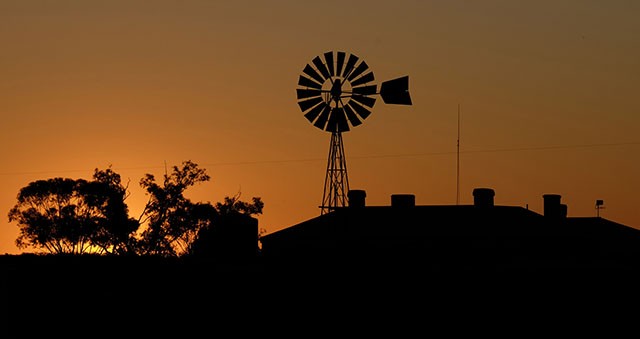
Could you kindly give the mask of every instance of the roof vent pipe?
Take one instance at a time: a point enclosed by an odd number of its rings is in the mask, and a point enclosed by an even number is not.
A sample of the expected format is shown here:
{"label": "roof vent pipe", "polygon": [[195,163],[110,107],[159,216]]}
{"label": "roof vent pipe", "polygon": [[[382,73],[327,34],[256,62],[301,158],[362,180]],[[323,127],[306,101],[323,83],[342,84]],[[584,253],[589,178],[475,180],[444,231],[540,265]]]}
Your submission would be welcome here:
{"label": "roof vent pipe", "polygon": [[365,205],[366,191],[362,190],[349,190],[347,195],[349,207],[365,207]]}
{"label": "roof vent pipe", "polygon": [[473,191],[474,202],[474,206],[481,207],[490,207],[494,206],[494,199],[495,193],[493,189],[489,188],[475,188]]}
{"label": "roof vent pipe", "polygon": [[394,207],[414,207],[415,205],[415,195],[411,194],[395,194],[391,195],[391,206]]}
{"label": "roof vent pipe", "polygon": [[565,204],[561,204],[560,207],[560,217],[564,219],[565,218],[567,217],[568,209],[567,205]]}
{"label": "roof vent pipe", "polygon": [[561,204],[561,195],[557,194],[543,194],[544,204],[544,216],[547,217],[557,219],[566,218],[567,214],[567,207],[565,204]]}

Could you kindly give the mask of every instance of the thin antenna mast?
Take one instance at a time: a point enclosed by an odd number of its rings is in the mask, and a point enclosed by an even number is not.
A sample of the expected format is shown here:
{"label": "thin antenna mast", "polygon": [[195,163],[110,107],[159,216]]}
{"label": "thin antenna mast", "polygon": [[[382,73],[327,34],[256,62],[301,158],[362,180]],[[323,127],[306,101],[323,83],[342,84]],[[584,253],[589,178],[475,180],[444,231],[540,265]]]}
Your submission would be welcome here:
{"label": "thin antenna mast", "polygon": [[459,162],[460,156],[459,158],[460,140],[460,104],[458,104],[457,125],[457,163],[456,184],[456,205],[459,205],[459,198],[460,194],[459,183],[459,177],[460,169]]}

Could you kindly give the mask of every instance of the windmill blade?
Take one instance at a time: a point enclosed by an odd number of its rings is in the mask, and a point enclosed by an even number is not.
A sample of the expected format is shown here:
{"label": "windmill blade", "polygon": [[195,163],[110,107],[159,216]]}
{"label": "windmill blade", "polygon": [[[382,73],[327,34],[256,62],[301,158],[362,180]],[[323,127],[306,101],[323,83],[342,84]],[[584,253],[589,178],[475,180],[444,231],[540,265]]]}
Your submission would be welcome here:
{"label": "windmill blade", "polygon": [[334,76],[334,65],[333,52],[325,52],[324,55],[329,72],[330,76]]}
{"label": "windmill blade", "polygon": [[341,51],[337,52],[337,63],[335,73],[337,76],[341,76],[342,74],[342,69],[344,64],[346,53],[344,52],[339,52]]}
{"label": "windmill blade", "polygon": [[362,104],[371,108],[374,106],[376,99],[372,97],[370,97],[359,95],[353,95],[351,98],[356,101]]}
{"label": "windmill blade", "polygon": [[311,108],[311,107],[315,106],[323,101],[321,97],[318,97],[310,99],[301,101],[298,102],[298,103],[302,111],[304,112]]}
{"label": "windmill blade", "polygon": [[347,77],[353,69],[355,65],[359,58],[356,56],[352,54],[351,53],[348,60],[342,75],[342,77],[347,78]]}
{"label": "windmill blade", "polygon": [[331,114],[327,125],[325,130],[332,132],[344,132],[349,131],[349,126],[344,112],[341,107],[336,107],[331,110]]}
{"label": "windmill blade", "polygon": [[380,94],[384,102],[387,104],[412,105],[412,101],[410,95],[408,85],[408,76],[404,76],[399,78],[383,82],[381,85]]}
{"label": "windmill blade", "polygon": [[319,56],[316,56],[312,61],[313,63],[324,78],[325,79],[330,78],[330,75],[325,65],[322,61]]}
{"label": "windmill blade", "polygon": [[314,124],[314,126],[315,126],[323,130],[324,130],[331,110],[331,106],[330,105],[326,105],[319,116],[316,120]]}
{"label": "windmill blade", "polygon": [[299,86],[315,88],[316,89],[322,89],[322,84],[320,84],[308,78],[301,75],[300,74],[298,84]]}
{"label": "windmill blade", "polygon": [[369,67],[365,61],[362,61],[355,69],[347,78],[350,82],[361,74],[369,68]]}
{"label": "windmill blade", "polygon": [[315,89],[296,89],[298,99],[303,99],[313,97],[317,97],[321,96],[322,92],[321,90]]}
{"label": "windmill blade", "polygon": [[348,106],[343,106],[346,116],[351,124],[351,125],[355,127],[361,124],[362,123],[355,113],[351,107],[347,105]]}
{"label": "windmill blade", "polygon": [[351,82],[351,85],[355,87],[356,86],[367,83],[368,82],[374,81],[374,76],[373,72],[370,72]]}
{"label": "windmill blade", "polygon": [[365,107],[359,104],[355,101],[351,100],[346,104],[352,107],[356,112],[363,120],[367,118],[370,114],[371,112]]}
{"label": "windmill blade", "polygon": [[313,122],[327,105],[326,103],[322,102],[322,103],[317,105],[304,115],[307,119],[308,121],[313,123]]}
{"label": "windmill blade", "polygon": [[338,122],[338,132],[348,132],[350,129],[349,125],[345,116],[344,113],[341,113],[341,117]]}
{"label": "windmill blade", "polygon": [[298,79],[297,100],[305,118],[317,128],[334,133],[344,132],[362,124],[371,114],[377,99],[376,95],[380,95],[385,103],[390,104],[411,105],[412,101],[409,92],[408,76],[386,81],[379,85],[374,83],[376,79],[368,64],[357,56],[343,51],[328,51],[315,57],[305,67]]}
{"label": "windmill blade", "polygon": [[356,87],[352,88],[352,92],[355,94],[366,95],[371,95],[376,94],[377,89],[377,85],[368,85],[370,86],[366,86]]}
{"label": "windmill blade", "polygon": [[308,75],[315,80],[320,83],[323,84],[325,79],[314,69],[311,65],[307,64],[304,69],[303,72]]}

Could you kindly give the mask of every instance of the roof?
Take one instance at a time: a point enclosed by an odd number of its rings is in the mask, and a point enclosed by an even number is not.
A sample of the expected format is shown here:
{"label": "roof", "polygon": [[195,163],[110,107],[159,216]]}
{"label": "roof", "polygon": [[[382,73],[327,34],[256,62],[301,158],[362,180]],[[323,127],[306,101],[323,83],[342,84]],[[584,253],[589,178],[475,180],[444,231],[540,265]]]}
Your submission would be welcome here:
{"label": "roof", "polygon": [[335,263],[342,263],[351,261],[379,263],[383,261],[421,263],[440,266],[489,264],[503,266],[533,265],[609,265],[612,261],[630,263],[631,256],[635,261],[640,244],[640,230],[601,218],[551,218],[519,206],[427,205],[423,206],[372,206],[344,207],[261,237],[262,250],[265,257],[282,261],[292,261],[311,260]]}

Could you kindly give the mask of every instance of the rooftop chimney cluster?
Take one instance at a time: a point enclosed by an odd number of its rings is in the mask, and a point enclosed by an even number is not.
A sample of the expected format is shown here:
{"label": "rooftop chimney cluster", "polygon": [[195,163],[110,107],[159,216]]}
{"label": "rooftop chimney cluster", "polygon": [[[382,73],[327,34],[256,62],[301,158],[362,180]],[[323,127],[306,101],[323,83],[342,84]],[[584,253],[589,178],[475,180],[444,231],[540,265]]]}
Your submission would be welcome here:
{"label": "rooftop chimney cluster", "polygon": [[[544,206],[544,216],[549,218],[558,219],[562,219],[567,217],[567,205],[561,203],[561,195],[557,194],[543,194]],[[495,206],[494,201],[495,191],[490,188],[476,188],[473,190],[474,206],[483,208]],[[391,206],[400,208],[415,207],[415,195],[411,194],[391,194]],[[358,208],[365,207],[366,191],[362,190],[350,190],[348,193],[348,201],[349,207]]]}
{"label": "rooftop chimney cluster", "polygon": [[[415,195],[411,194],[392,194],[391,197],[391,206],[394,207],[406,208],[407,207],[415,207]],[[350,190],[347,195],[349,207],[356,208],[366,207],[366,191],[362,190]]]}

